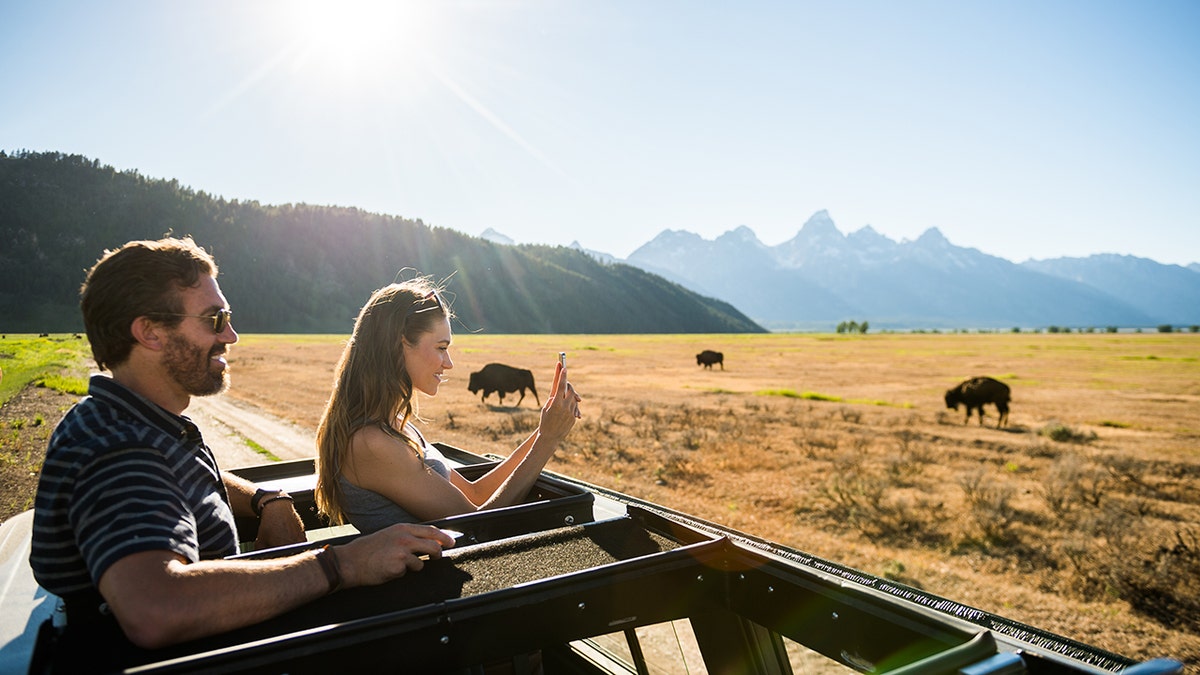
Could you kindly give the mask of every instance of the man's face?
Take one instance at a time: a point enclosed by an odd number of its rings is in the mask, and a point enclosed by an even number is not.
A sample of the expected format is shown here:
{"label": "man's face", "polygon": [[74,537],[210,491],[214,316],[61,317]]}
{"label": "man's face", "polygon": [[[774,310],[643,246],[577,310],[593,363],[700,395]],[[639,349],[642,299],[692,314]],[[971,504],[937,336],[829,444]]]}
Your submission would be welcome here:
{"label": "man's face", "polygon": [[184,317],[179,325],[168,333],[163,354],[163,364],[167,373],[183,391],[192,396],[203,396],[221,393],[229,387],[228,366],[225,357],[229,346],[237,341],[238,337],[231,325],[226,325],[221,333],[213,333],[211,320],[197,317],[213,315],[217,310],[227,308],[227,304],[214,278],[203,276],[198,286],[182,290],[183,313],[196,316]]}

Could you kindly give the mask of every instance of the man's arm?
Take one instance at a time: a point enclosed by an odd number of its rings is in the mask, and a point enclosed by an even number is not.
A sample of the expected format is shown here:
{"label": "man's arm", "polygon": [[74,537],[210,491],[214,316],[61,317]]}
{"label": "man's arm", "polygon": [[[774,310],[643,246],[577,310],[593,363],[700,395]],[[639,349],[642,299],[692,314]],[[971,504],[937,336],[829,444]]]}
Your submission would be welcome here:
{"label": "man's arm", "polygon": [[[213,560],[190,563],[169,551],[145,551],[125,556],[109,567],[99,580],[99,589],[129,640],[144,648],[156,648],[257,623],[283,613],[332,591],[330,578],[314,550],[283,558],[262,560]],[[434,527],[402,524],[353,540],[320,555],[329,556],[343,587],[374,585],[423,568],[423,557],[440,558],[442,549],[454,545],[451,538]]]}
{"label": "man's arm", "polygon": [[221,476],[230,500],[230,505],[235,515],[239,516],[260,518],[258,534],[255,549],[259,550],[306,541],[303,523],[295,509],[291,499],[272,499],[268,497],[260,501],[261,515],[255,513],[251,505],[257,486],[251,482],[227,471],[222,471]]}

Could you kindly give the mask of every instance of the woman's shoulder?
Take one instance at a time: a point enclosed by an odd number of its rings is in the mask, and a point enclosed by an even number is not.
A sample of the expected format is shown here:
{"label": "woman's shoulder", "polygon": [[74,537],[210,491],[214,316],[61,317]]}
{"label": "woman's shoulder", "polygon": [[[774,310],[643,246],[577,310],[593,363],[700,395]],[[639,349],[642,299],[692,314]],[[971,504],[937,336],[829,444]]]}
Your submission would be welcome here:
{"label": "woman's shoulder", "polygon": [[404,457],[415,457],[410,444],[406,443],[403,436],[392,430],[386,430],[380,425],[368,425],[360,428],[351,434],[349,450],[352,455],[359,456],[394,456],[399,448],[407,451],[399,454]]}
{"label": "woman's shoulder", "polygon": [[361,426],[350,434],[350,446],[352,450],[356,447],[364,445],[375,445],[384,442],[395,442],[379,425],[372,425]]}

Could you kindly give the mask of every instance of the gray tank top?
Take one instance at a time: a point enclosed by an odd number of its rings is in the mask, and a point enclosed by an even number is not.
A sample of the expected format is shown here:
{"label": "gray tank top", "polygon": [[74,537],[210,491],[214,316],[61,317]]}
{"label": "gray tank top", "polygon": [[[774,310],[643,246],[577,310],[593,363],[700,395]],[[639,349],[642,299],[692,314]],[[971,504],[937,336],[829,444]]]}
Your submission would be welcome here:
{"label": "gray tank top", "polygon": [[[422,521],[385,496],[373,491],[358,486],[349,481],[344,475],[339,473],[338,482],[343,494],[343,510],[348,521],[361,533],[368,534],[397,523],[416,523]],[[423,447],[425,465],[431,470],[449,481],[451,470],[440,451],[426,441],[419,431],[409,425]],[[384,426],[385,430],[397,435],[390,427]]]}

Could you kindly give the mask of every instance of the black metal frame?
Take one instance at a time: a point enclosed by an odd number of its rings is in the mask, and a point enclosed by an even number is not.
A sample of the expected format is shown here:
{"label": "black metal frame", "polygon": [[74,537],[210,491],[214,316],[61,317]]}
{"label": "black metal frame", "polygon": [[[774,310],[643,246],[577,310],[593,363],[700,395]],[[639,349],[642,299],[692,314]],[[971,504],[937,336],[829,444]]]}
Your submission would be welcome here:
{"label": "black metal frame", "polygon": [[[495,662],[598,635],[685,618],[691,619],[710,672],[782,673],[787,662],[777,636],[790,638],[839,662],[867,672],[952,673],[1002,652],[992,633],[967,624],[751,551],[724,537],[716,538],[634,506],[627,517],[589,523],[544,536],[553,543],[532,542],[529,534],[490,545],[524,547],[538,555],[549,553],[556,540],[584,538],[591,542],[621,542],[656,537],[674,543],[674,548],[563,573],[550,569],[545,578],[472,595],[421,598],[417,588],[435,573],[428,570],[378,587],[339,593],[262,624],[170,650],[168,659],[141,663],[138,672],[165,673],[286,671],[292,673],[361,669],[374,671],[439,672]],[[447,553],[445,575],[460,569],[468,576],[476,571],[462,561],[485,545]],[[487,565],[504,565],[504,550]],[[419,602],[405,607],[404,599]]]}

